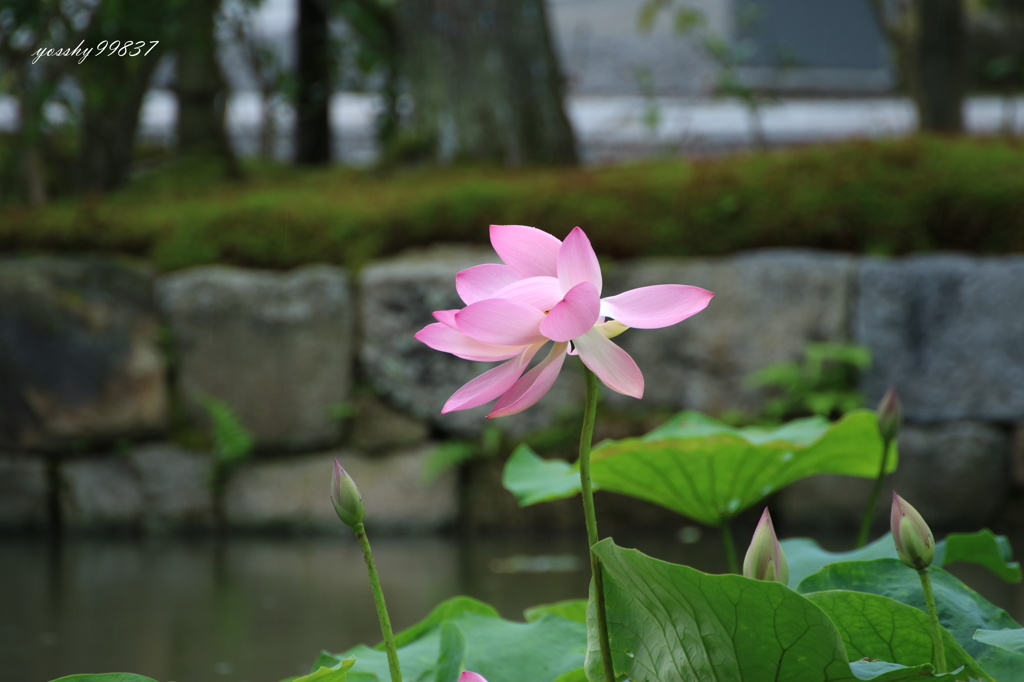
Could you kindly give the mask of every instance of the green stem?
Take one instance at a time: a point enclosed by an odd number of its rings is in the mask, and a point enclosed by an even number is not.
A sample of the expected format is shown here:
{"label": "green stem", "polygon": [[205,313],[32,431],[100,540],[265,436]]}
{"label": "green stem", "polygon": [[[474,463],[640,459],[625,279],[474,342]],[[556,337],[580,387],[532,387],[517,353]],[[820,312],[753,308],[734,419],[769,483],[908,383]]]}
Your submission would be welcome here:
{"label": "green stem", "polygon": [[866,544],[873,516],[874,509],[878,500],[886,473],[888,462],[891,443],[891,439],[884,439],[882,447],[883,449],[881,463],[879,472],[876,478],[864,512],[856,546],[859,548]]}
{"label": "green stem", "polygon": [[364,556],[367,566],[374,599],[386,651],[390,673],[391,682],[402,682],[402,678],[397,653],[397,649],[379,578],[363,523],[358,523],[352,527]]}
{"label": "green stem", "polygon": [[590,456],[596,413],[599,384],[597,377],[591,370],[585,368],[586,386],[585,408],[579,450],[580,475],[592,575],[594,589],[600,651],[605,680],[609,682],[614,682],[614,676],[608,632],[602,572],[600,562],[593,549],[599,540],[590,470]]}
{"label": "green stem", "polygon": [[721,534],[727,562],[727,566],[730,573],[735,574],[740,573],[735,544],[731,528],[731,519],[726,519],[719,526]]}
{"label": "green stem", "polygon": [[923,591],[927,611],[929,616],[935,666],[936,672],[941,673],[947,672],[947,668],[942,635],[942,629],[939,622],[935,600],[927,567],[918,571]]}

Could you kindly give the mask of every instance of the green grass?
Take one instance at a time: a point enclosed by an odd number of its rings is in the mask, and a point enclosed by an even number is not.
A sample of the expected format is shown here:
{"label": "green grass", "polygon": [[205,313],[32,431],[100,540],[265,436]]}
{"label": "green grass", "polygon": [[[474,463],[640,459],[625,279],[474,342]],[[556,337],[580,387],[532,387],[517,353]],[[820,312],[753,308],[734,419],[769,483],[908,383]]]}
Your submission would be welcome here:
{"label": "green grass", "polygon": [[488,223],[532,224],[562,236],[576,224],[585,228],[600,253],[613,257],[715,255],[762,247],[802,247],[890,255],[939,250],[991,253],[1024,252],[1024,145],[1003,140],[919,138],[835,144],[693,162],[673,160],[584,169],[503,170],[474,168],[359,171],[343,168],[308,170],[263,164],[251,166],[244,182],[223,181],[211,167],[194,165],[148,172],[119,193],[60,201],[39,209],[0,207],[0,251],[106,251],[145,257],[164,271],[213,261],[281,269],[309,262],[329,262],[357,268],[375,258],[438,242],[486,243]]}

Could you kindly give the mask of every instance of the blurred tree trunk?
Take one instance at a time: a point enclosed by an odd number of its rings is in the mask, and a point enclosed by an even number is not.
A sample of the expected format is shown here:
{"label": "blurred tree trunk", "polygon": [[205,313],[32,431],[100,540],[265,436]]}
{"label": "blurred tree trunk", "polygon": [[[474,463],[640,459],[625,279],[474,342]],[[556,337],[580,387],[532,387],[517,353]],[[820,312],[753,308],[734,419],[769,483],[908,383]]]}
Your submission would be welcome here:
{"label": "blurred tree trunk", "polygon": [[296,35],[296,66],[297,86],[295,132],[295,163],[303,165],[314,165],[330,163],[331,158],[330,104],[332,77],[328,16],[324,0],[298,0],[298,17]]}
{"label": "blurred tree trunk", "polygon": [[176,92],[178,103],[176,134],[178,151],[183,154],[216,156],[224,161],[227,174],[233,177],[240,176],[240,169],[225,128],[225,114],[228,91],[217,57],[216,20],[221,0],[176,0],[180,8],[177,19],[177,51]]}
{"label": "blurred tree trunk", "polygon": [[966,37],[963,0],[913,0],[903,3],[887,3],[883,0],[868,0],[883,33],[888,37],[901,81],[913,99],[918,117],[918,130],[935,132],[961,132],[963,128],[962,108],[966,93]]}
{"label": "blurred tree trunk", "polygon": [[917,0],[916,7],[919,28],[915,45],[909,84],[915,100],[919,130],[937,132],[962,132],[964,128],[962,111],[966,88],[966,40],[963,0]]}
{"label": "blurred tree trunk", "polygon": [[563,79],[552,42],[543,0],[403,0],[396,5],[403,70],[413,99],[412,138],[424,147],[435,161],[443,163],[458,161],[495,162],[513,166],[528,164],[573,164],[578,161],[575,139],[564,108]]}
{"label": "blurred tree trunk", "polygon": [[101,59],[93,58],[84,61],[82,78],[84,99],[80,135],[79,164],[79,188],[85,190],[113,190],[126,180],[134,155],[136,135],[142,101],[149,86],[149,82],[158,59]]}

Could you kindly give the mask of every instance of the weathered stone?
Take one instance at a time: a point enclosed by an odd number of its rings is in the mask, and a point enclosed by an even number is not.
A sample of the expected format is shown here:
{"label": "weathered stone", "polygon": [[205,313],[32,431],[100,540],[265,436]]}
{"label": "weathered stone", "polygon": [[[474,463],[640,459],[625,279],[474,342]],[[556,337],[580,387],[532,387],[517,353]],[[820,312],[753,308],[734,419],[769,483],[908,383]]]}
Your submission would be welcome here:
{"label": "weathered stone", "polygon": [[167,402],[164,361],[158,346],[159,325],[152,298],[152,275],[148,269],[118,260],[94,257],[66,258],[49,257],[0,259],[0,443],[17,448],[52,449],[83,440],[105,440],[157,431],[165,425]]}
{"label": "weathered stone", "polygon": [[[1009,491],[1008,461],[1010,446],[1009,436],[1001,428],[977,422],[954,422],[940,425],[905,425],[899,436],[899,465],[897,471],[886,479],[874,514],[876,534],[885,531],[891,499],[891,491],[895,490],[918,510],[935,530],[966,530],[991,525],[1007,500]],[[853,527],[859,524],[873,481],[837,476],[819,476],[797,482],[783,490],[778,497],[781,515],[787,524],[798,527]]]}
{"label": "weathered stone", "polygon": [[342,269],[326,266],[308,266],[286,273],[247,270],[212,265],[157,278],[157,294],[173,332],[178,394],[191,418],[206,422],[205,401],[211,398],[224,402],[243,426],[253,435],[257,446],[294,449],[324,446],[337,442],[341,434],[336,408],[350,399],[353,352],[353,319],[348,279]]}
{"label": "weathered stone", "polygon": [[1011,461],[1012,483],[1019,488],[1024,488],[1024,421],[1020,421],[1014,425],[1012,432]]}
{"label": "weathered stone", "polygon": [[429,440],[429,426],[425,420],[418,419],[388,404],[373,394],[364,394],[357,397],[354,402],[355,407],[352,419],[350,442],[352,448],[363,453],[376,453],[417,444]]}
{"label": "weathered stone", "polygon": [[366,507],[367,528],[395,532],[435,530],[452,523],[456,515],[458,498],[455,472],[448,472],[428,484],[424,482],[423,467],[432,447],[428,445],[383,457],[365,458],[349,449],[275,461],[253,461],[242,466],[231,476],[225,491],[224,504],[225,518],[230,526],[246,528],[307,528],[332,530],[341,525],[330,499],[330,486],[333,459],[337,458],[356,482]]}
{"label": "weathered stone", "polygon": [[[443,405],[458,388],[494,365],[465,360],[431,349],[414,338],[415,333],[433,321],[433,311],[460,308],[464,305],[455,291],[455,275],[461,270],[484,262],[496,262],[497,257],[491,250],[442,248],[405,255],[364,269],[361,281],[362,338],[360,355],[363,371],[376,389],[392,403],[414,415],[429,420],[441,430],[458,435],[477,435],[484,427],[488,407],[439,415]],[[512,433],[522,433],[549,424],[563,408],[581,411],[581,375],[569,367],[576,362],[567,362],[562,376],[549,394],[533,409],[489,423]]]}
{"label": "weathered stone", "polygon": [[206,454],[187,451],[173,444],[159,443],[139,447],[131,451],[128,456],[129,463],[140,483],[145,502],[142,522],[151,530],[181,529],[210,527],[213,523],[213,497],[211,487],[212,458]]}
{"label": "weathered stone", "polygon": [[858,294],[854,320],[856,341],[871,347],[876,361],[862,384],[869,402],[877,401],[889,385],[898,387],[907,419],[924,422],[972,419],[987,421],[1017,421],[1024,413],[1024,257],[978,258],[956,255],[939,255],[887,260],[869,259],[862,262],[858,278]]}
{"label": "weathered stone", "polygon": [[123,457],[105,457],[107,458],[74,460],[62,463],[59,468],[61,517],[63,524],[70,528],[90,530],[104,530],[118,528],[132,528],[140,526],[145,512],[145,496],[142,485],[127,458]]}
{"label": "weathered stone", "polygon": [[[645,404],[690,408],[716,414],[731,410],[757,411],[762,396],[745,382],[752,372],[774,363],[801,359],[808,342],[848,342],[847,320],[855,262],[851,257],[817,252],[780,250],[755,253],[724,259],[667,260],[655,259],[627,263],[606,277],[605,296],[641,286],[672,283],[700,286],[716,293],[706,310],[678,325],[656,330],[630,330],[614,339],[636,359],[646,378]],[[617,403],[625,399],[614,395]]]}
{"label": "weathered stone", "polygon": [[0,529],[40,528],[49,522],[49,487],[46,470],[46,463],[41,458],[10,454],[0,454]]}

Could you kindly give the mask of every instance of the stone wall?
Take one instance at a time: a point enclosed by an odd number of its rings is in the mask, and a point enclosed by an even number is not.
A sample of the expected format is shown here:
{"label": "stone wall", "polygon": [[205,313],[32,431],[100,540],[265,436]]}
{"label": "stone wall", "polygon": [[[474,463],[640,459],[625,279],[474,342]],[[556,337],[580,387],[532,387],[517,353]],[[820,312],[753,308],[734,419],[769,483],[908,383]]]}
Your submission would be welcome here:
{"label": "stone wall", "polygon": [[[464,523],[475,529],[555,528],[579,523],[576,503],[520,510],[499,484],[503,450],[428,479],[423,467],[437,446],[452,439],[485,441],[485,429],[502,428],[507,444],[540,428],[575,423],[583,384],[572,362],[540,406],[502,420],[484,420],[485,408],[441,416],[439,407],[454,390],[481,371],[480,365],[432,351],[412,338],[435,310],[456,307],[455,272],[493,257],[493,252],[440,247],[374,264],[355,276],[323,264],[282,273],[213,266],[160,275],[142,264],[99,257],[8,257],[0,259],[0,530],[29,528],[183,530],[225,525],[232,529],[339,529],[328,496],[331,459],[336,457],[353,473],[367,502],[369,522],[384,530],[419,533]],[[874,406],[888,385],[899,387],[907,420],[900,444],[901,464],[891,483],[937,526],[1022,525],[1024,471],[1024,258],[945,255],[881,259],[801,251],[766,251],[721,258],[624,262],[606,266],[606,292],[671,281],[702,286],[718,294],[705,312],[672,328],[627,333],[617,339],[646,372],[647,392],[643,402],[608,394],[605,415],[696,409],[712,413],[757,409],[762,397],[743,383],[749,373],[768,364],[800,357],[808,341],[854,342],[870,347],[876,360],[862,382],[868,406]],[[868,482],[820,476],[789,487],[775,502],[780,518],[795,526],[853,523]],[[206,429],[210,399],[225,403],[254,438],[254,454],[214,487],[211,455],[193,435]],[[628,525],[680,522],[663,512],[609,494],[599,497],[600,512]],[[621,435],[644,424],[615,417],[602,425],[608,434]]]}

